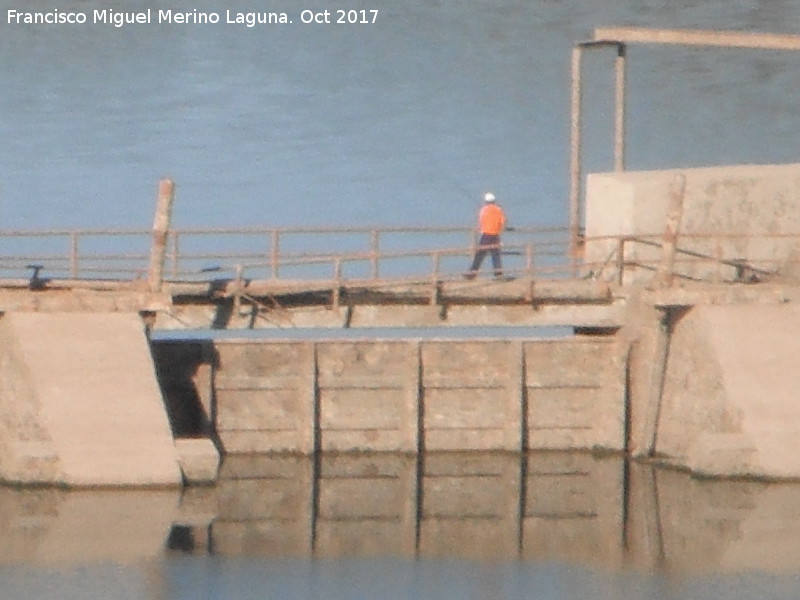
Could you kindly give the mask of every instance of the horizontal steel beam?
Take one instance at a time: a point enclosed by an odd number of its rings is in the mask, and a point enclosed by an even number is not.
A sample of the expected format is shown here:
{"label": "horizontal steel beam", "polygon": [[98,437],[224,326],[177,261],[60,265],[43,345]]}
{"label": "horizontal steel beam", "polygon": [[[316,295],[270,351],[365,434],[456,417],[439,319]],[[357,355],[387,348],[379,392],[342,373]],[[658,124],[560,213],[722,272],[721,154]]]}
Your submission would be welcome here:
{"label": "horizontal steel beam", "polygon": [[677,45],[759,49],[770,50],[800,50],[800,35],[727,31],[691,30],[656,29],[632,27],[602,27],[594,29],[594,42],[616,43],[668,44]]}

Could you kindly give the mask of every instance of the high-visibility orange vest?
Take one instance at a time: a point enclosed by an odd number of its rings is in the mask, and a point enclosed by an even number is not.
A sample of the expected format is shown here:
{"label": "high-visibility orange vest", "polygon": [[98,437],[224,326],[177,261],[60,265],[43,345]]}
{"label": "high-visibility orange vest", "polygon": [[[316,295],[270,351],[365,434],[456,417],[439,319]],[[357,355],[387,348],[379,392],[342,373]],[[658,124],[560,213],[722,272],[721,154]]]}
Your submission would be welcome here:
{"label": "high-visibility orange vest", "polygon": [[479,225],[481,234],[495,235],[499,235],[504,228],[505,224],[505,216],[503,210],[497,204],[491,203],[482,207],[479,217]]}

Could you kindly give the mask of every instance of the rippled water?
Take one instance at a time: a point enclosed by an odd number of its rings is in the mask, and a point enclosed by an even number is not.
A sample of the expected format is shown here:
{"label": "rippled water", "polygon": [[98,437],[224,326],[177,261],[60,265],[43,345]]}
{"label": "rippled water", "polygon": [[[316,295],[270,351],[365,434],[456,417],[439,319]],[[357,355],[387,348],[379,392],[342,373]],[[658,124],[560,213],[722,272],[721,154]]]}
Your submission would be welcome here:
{"label": "rippled water", "polygon": [[421,456],[325,456],[318,458],[251,456],[228,457],[216,486],[178,491],[85,491],[0,489],[2,548],[0,552],[0,598],[129,598],[133,599],[220,598],[623,598],[663,600],[793,598],[800,568],[798,513],[800,485],[699,481],[686,474],[627,463],[618,458],[565,453],[497,454],[444,453]]}
{"label": "rippled water", "polygon": [[[374,26],[293,25],[250,28],[224,25],[32,27],[0,25],[0,228],[146,227],[151,223],[157,179],[169,175],[180,185],[173,223],[178,226],[255,225],[470,225],[480,191],[495,189],[514,224],[567,224],[569,50],[596,26],[616,24],[798,33],[800,6],[792,0],[603,0],[475,0],[377,0],[357,5],[380,10]],[[405,496],[421,513],[406,516],[404,537],[378,539],[414,542],[402,552],[373,552],[369,558],[343,558],[325,545],[325,501],[348,505],[349,498],[307,478],[286,502],[300,501],[306,530],[293,537],[262,513],[238,520],[225,510],[249,506],[240,485],[227,483],[199,494],[71,494],[55,490],[3,490],[0,598],[535,598],[772,599],[796,597],[800,538],[795,533],[796,487],[695,482],[674,474],[658,478],[658,491],[636,500],[635,480],[610,496],[617,515],[599,543],[585,543],[582,530],[561,519],[543,533],[525,528],[531,489],[516,488],[517,508],[497,515],[497,536],[511,536],[513,553],[488,561],[474,522],[440,535],[422,497]],[[800,154],[799,115],[800,53],[634,47],[630,48],[629,168],[649,168],[756,162],[794,162]],[[610,168],[610,58],[601,53],[588,60],[586,169]],[[93,0],[28,0],[25,10],[90,10],[109,7]],[[175,0],[174,9],[263,10],[263,3]],[[256,507],[284,497],[267,481],[252,476]],[[582,498],[567,481],[541,490],[545,501]],[[294,548],[293,558],[272,558],[262,544],[282,540]],[[473,489],[455,487],[453,507],[478,497]],[[141,0],[116,1],[117,10],[142,10],[150,6]],[[270,1],[268,10],[297,12],[298,2]],[[338,531],[346,537],[365,523],[344,519]],[[329,3],[311,0],[303,8],[330,8]],[[20,5],[2,0],[0,16]],[[627,482],[623,467],[613,477]]]}
{"label": "rippled water", "polygon": [[[0,40],[0,223],[3,227],[100,226],[150,226],[157,179],[171,175],[179,184],[175,225],[472,224],[475,195],[494,188],[516,224],[565,224],[568,168],[569,62],[572,42],[589,37],[594,26],[614,24],[791,32],[798,30],[800,7],[788,0],[660,1],[622,0],[569,2],[506,0],[471,2],[412,0],[403,3],[375,0],[380,15],[374,26],[292,25],[250,28],[231,25],[103,25],[32,27],[3,25]],[[800,80],[800,57],[797,53],[634,47],[630,50],[630,168],[707,164],[795,161],[800,149],[795,98]],[[610,58],[600,53],[589,63],[587,167],[595,171],[610,168]],[[173,6],[208,11],[257,8],[256,3],[205,0]],[[108,7],[93,0],[67,0],[56,4],[61,11]],[[118,10],[140,10],[150,5],[140,0],[117,2]],[[296,1],[269,2],[270,10],[298,11]],[[54,0],[30,0],[28,10],[53,9]],[[3,13],[16,4],[3,0]]]}

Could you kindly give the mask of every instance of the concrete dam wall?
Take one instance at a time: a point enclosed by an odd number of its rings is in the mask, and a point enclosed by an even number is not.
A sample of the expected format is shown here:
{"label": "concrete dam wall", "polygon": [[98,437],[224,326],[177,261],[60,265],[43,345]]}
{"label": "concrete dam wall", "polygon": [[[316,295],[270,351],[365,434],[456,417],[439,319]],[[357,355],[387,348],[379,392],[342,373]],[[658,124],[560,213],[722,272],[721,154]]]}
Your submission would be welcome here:
{"label": "concrete dam wall", "polygon": [[623,449],[625,445],[625,374],[624,351],[612,337],[579,337],[531,341],[483,340],[411,340],[265,341],[221,340],[213,342],[157,342],[153,347],[165,392],[173,405],[191,404],[193,395],[204,409],[194,427],[214,429],[225,453],[343,451],[370,451],[417,452],[423,450]]}
{"label": "concrete dam wall", "polygon": [[84,486],[162,486],[213,480],[222,454],[284,454],[452,451],[609,450],[651,457],[710,476],[800,477],[800,461],[794,451],[799,413],[795,399],[800,313],[788,288],[753,302],[672,306],[657,294],[648,300],[629,298],[627,326],[617,332],[533,340],[284,340],[148,341],[138,314],[6,314],[0,321],[0,478],[8,482]]}

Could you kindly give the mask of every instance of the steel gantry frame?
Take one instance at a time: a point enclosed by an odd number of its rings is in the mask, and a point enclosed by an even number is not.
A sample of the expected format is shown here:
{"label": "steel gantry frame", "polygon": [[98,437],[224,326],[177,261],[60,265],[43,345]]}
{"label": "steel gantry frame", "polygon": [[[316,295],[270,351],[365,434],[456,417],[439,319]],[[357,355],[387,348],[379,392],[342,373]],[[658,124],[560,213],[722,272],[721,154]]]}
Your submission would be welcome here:
{"label": "steel gantry frame", "polygon": [[581,224],[583,219],[582,150],[582,107],[583,103],[582,64],[584,51],[591,49],[615,48],[617,54],[615,62],[614,159],[614,171],[625,171],[625,137],[627,45],[632,43],[769,50],[800,50],[800,35],[727,31],[659,29],[628,27],[601,27],[594,30],[593,39],[576,43],[573,47],[571,69],[571,116],[569,209],[570,213],[570,253],[574,261],[578,257],[581,245]]}

